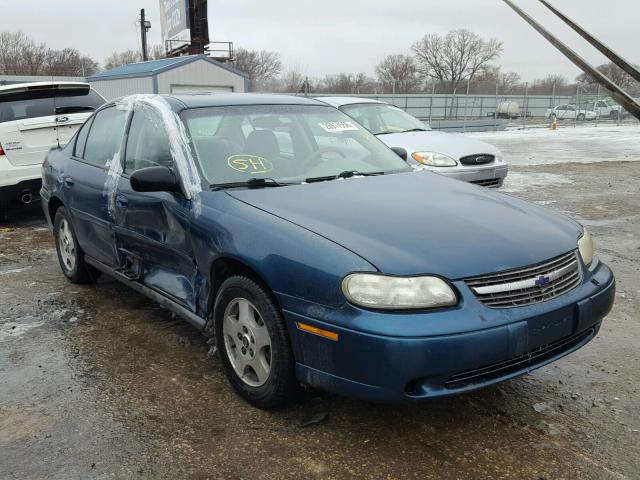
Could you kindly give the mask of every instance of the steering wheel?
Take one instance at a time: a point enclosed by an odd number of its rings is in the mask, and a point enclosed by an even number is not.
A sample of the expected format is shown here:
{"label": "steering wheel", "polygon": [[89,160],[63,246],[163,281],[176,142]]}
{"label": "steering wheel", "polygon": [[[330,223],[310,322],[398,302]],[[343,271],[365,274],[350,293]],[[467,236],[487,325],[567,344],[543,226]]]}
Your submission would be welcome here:
{"label": "steering wheel", "polygon": [[326,147],[318,150],[314,152],[305,159],[303,163],[308,163],[318,158],[325,153],[332,152],[340,155],[343,159],[348,157],[341,149],[334,147]]}

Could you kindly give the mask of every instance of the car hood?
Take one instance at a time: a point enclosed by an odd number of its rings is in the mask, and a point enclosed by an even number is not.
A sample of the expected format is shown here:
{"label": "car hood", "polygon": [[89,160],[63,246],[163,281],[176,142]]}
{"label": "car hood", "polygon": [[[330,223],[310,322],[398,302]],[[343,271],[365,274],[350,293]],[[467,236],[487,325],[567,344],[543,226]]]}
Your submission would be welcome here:
{"label": "car hood", "polygon": [[454,279],[520,267],[540,262],[577,248],[577,240],[582,227],[568,217],[504,194],[444,177],[426,170],[373,177],[356,178],[284,187],[228,191],[231,196],[255,207],[287,220],[327,238],[359,255],[384,273],[402,275],[435,274]]}
{"label": "car hood", "polygon": [[415,152],[420,152],[429,151],[444,154],[456,159],[469,155],[482,154],[488,154],[497,155],[498,151],[495,147],[487,143],[461,135],[435,131],[422,131],[420,132],[413,132],[386,134],[378,135],[378,138],[390,147],[401,147],[407,150],[409,156]]}

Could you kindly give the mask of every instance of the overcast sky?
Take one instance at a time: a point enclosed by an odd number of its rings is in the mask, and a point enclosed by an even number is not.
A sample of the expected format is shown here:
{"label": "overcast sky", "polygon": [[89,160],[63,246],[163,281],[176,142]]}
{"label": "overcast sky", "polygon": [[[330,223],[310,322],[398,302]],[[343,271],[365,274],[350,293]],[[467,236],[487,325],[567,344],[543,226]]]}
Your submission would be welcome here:
{"label": "overcast sky", "polygon": [[[506,71],[518,71],[526,81],[552,73],[559,73],[573,79],[580,71],[500,0],[370,0],[366,1],[330,0],[311,2],[288,0],[209,0],[210,39],[218,41],[232,41],[238,46],[279,51],[286,65],[312,77],[340,71],[373,73],[376,64],[387,54],[410,53],[411,45],[426,33],[445,33],[450,29],[467,28],[485,37],[495,37],[504,42],[504,52],[499,62]],[[0,0],[3,21],[0,29],[19,29],[54,48],[74,47],[102,62],[113,51],[139,47],[136,19],[140,8],[144,7],[151,22],[150,43],[160,43],[159,0]],[[630,61],[640,63],[638,44],[640,5],[639,0],[552,0],[555,5]],[[604,59],[535,0],[515,0],[520,5],[594,64],[604,63]]]}

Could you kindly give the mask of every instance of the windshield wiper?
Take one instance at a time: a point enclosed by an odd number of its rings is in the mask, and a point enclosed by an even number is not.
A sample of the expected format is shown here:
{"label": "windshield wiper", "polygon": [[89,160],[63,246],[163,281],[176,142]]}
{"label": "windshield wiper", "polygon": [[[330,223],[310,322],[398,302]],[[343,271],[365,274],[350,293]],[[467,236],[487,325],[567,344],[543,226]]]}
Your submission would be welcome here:
{"label": "windshield wiper", "polygon": [[279,182],[271,178],[253,178],[246,181],[225,183],[219,184],[214,184],[210,186],[213,191],[226,189],[246,187],[249,188],[280,187],[290,185],[293,183],[287,183]]}
{"label": "windshield wiper", "polygon": [[387,131],[384,131],[380,132],[376,132],[375,135],[384,135],[398,133],[402,133],[404,132]]}
{"label": "windshield wiper", "polygon": [[311,183],[318,182],[335,180],[341,178],[350,178],[356,176],[372,176],[383,175],[385,172],[368,172],[364,173],[356,170],[347,170],[335,175],[317,177],[313,177],[305,179],[305,183]]}
{"label": "windshield wiper", "polygon": [[384,135],[402,133],[412,132],[419,131],[430,131],[426,128],[422,128],[418,127],[419,128],[414,128],[406,130],[400,131],[384,131],[375,133],[375,135]]}

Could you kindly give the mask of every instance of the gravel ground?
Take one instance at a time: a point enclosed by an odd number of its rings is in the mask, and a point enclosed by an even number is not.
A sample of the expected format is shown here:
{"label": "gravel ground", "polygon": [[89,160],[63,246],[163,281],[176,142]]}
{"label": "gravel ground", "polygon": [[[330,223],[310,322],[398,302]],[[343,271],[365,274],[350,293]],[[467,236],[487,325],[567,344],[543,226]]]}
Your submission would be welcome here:
{"label": "gravel ground", "polygon": [[[95,286],[71,286],[58,270],[52,239],[37,209],[20,213],[20,218],[0,226],[0,479],[106,479],[110,478],[279,479],[317,478],[424,479],[640,479],[639,323],[640,223],[640,162],[614,160],[605,134],[598,133],[599,141],[589,140],[591,153],[605,152],[607,161],[574,163],[565,139],[542,135],[487,135],[515,165],[503,191],[568,213],[583,221],[595,235],[598,255],[613,268],[619,282],[616,303],[596,340],[577,352],[528,376],[462,396],[410,406],[372,405],[310,390],[290,408],[264,413],[245,404],[228,387],[218,360],[209,356],[207,341],[186,324],[145,298],[104,277]],[[527,162],[527,156],[540,151],[565,151],[552,162]]]}

